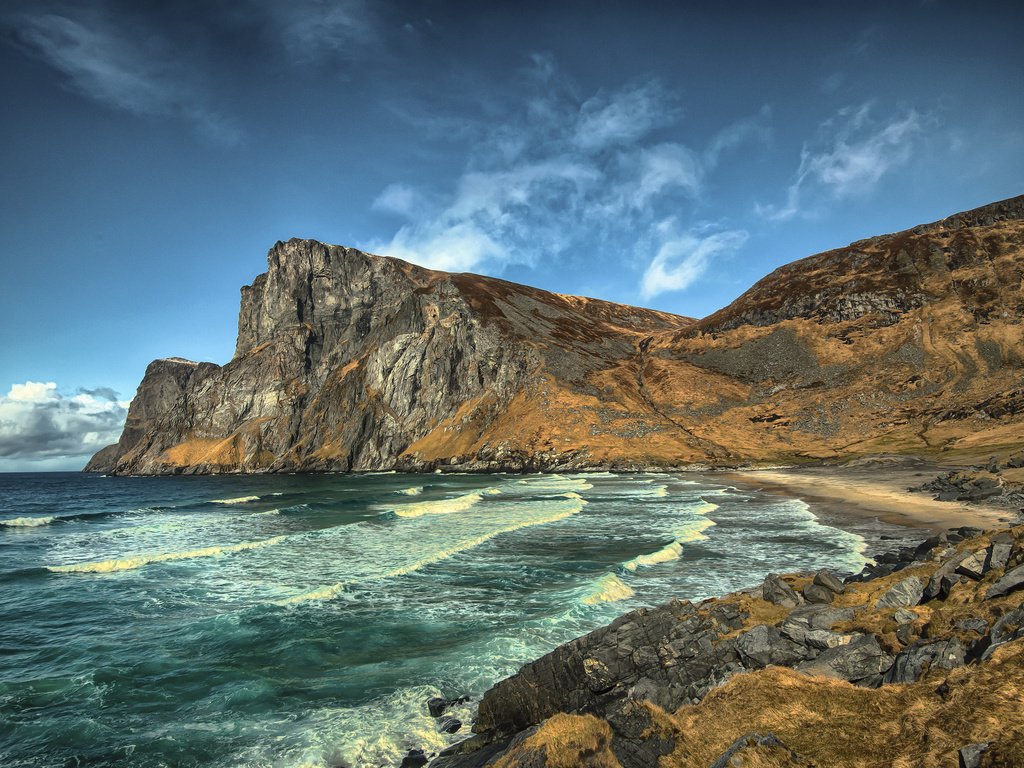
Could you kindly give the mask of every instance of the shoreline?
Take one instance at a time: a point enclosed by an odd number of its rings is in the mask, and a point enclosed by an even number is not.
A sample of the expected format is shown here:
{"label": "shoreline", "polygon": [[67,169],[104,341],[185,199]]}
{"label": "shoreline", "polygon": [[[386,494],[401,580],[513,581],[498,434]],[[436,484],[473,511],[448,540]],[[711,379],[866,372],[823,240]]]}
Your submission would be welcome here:
{"label": "shoreline", "polygon": [[1012,508],[991,503],[978,502],[936,501],[929,492],[911,492],[908,488],[922,483],[951,468],[923,462],[851,467],[818,466],[814,467],[730,470],[711,475],[735,484],[764,492],[802,500],[810,505],[814,513],[839,520],[853,518],[868,524],[872,519],[890,525],[936,533],[962,525],[988,529],[1013,525],[1019,516]]}

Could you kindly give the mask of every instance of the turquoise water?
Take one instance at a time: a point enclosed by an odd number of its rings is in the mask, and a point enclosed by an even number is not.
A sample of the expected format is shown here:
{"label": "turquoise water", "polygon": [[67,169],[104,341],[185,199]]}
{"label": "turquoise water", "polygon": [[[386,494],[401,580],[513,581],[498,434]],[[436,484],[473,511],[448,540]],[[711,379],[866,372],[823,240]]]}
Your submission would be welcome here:
{"label": "turquoise water", "polygon": [[[409,475],[120,478],[66,474],[0,476],[0,766],[395,766],[411,746],[434,751],[468,734],[439,735],[423,704],[431,695],[478,695],[524,663],[636,606],[716,595],[754,583],[766,572],[828,566],[853,571],[863,564],[864,539],[820,522],[801,501],[728,488],[709,477],[600,474],[578,475]],[[472,702],[458,712],[468,724]]]}

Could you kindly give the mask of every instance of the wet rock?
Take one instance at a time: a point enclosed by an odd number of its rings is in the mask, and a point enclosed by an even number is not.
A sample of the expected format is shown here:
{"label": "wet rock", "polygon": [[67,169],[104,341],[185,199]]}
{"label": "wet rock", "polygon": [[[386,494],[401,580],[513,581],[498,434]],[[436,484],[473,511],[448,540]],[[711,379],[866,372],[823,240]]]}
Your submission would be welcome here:
{"label": "wet rock", "polygon": [[842,594],[845,590],[845,586],[841,580],[832,572],[828,570],[822,569],[816,573],[813,580],[813,584],[824,587],[829,590],[837,594]]}
{"label": "wet rock", "polygon": [[876,604],[876,608],[896,608],[913,606],[919,603],[924,591],[924,585],[918,577],[910,577],[896,583],[880,597]]}
{"label": "wet rock", "polygon": [[447,699],[440,697],[432,697],[426,701],[429,714],[432,718],[437,718],[444,714],[449,706],[449,702]]}
{"label": "wet rock", "polygon": [[1020,565],[1008,571],[989,588],[985,594],[985,599],[991,599],[1007,595],[1024,587],[1024,565]]}
{"label": "wet rock", "polygon": [[459,731],[462,727],[462,722],[457,718],[450,716],[439,718],[437,725],[439,732],[452,734]]}
{"label": "wet rock", "polygon": [[426,755],[422,749],[411,749],[403,759],[399,768],[420,768],[427,765],[429,761]]}
{"label": "wet rock", "polygon": [[802,598],[777,574],[769,574],[765,579],[762,586],[762,594],[764,599],[774,604],[786,607],[793,608],[799,605],[803,602]]}
{"label": "wet rock", "polygon": [[917,682],[929,669],[938,668],[948,670],[962,666],[965,662],[965,649],[956,637],[932,643],[925,642],[916,644],[902,651],[896,656],[892,665],[882,678],[885,683],[906,683]]}
{"label": "wet rock", "polygon": [[808,603],[817,604],[827,604],[833,602],[836,592],[818,584],[809,584],[803,590],[803,597]]}

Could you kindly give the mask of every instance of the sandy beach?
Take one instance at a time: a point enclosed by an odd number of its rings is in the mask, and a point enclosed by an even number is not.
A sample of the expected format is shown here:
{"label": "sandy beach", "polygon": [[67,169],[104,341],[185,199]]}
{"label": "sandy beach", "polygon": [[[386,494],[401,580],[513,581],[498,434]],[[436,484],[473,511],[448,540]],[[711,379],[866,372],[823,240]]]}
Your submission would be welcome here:
{"label": "sandy beach", "polygon": [[993,503],[972,503],[937,501],[930,492],[910,492],[909,487],[917,486],[954,467],[947,467],[924,461],[905,461],[857,466],[813,467],[735,471],[721,474],[735,484],[800,498],[813,506],[838,516],[849,515],[878,519],[895,525],[939,531],[958,526],[971,526],[987,529],[1004,526],[1016,519],[1015,508]]}

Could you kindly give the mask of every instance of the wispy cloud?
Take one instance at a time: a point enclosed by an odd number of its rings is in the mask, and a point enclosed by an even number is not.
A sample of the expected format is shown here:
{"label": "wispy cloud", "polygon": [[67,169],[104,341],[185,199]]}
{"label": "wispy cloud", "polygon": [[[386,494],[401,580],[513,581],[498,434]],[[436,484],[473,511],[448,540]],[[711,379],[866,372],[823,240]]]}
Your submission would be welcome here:
{"label": "wispy cloud", "polygon": [[[679,103],[656,81],[641,82],[583,97],[561,76],[551,57],[536,56],[523,75],[520,92],[488,126],[478,131],[464,169],[447,193],[427,192],[399,181],[384,188],[372,206],[376,209],[406,218],[391,238],[367,243],[368,249],[443,270],[500,270],[508,264],[535,265],[546,259],[556,259],[571,248],[601,246],[612,254],[635,253],[638,242],[655,249],[638,257],[645,264],[658,257],[665,243],[659,224],[701,198],[706,175],[726,150],[763,133],[768,111],[714,138],[713,145],[702,153],[674,139],[682,113]],[[678,266],[666,250],[658,266],[667,276],[659,291],[681,289],[690,283],[668,274]]]}
{"label": "wispy cloud", "polygon": [[741,230],[733,230],[707,233],[698,228],[682,232],[676,218],[669,218],[659,223],[656,229],[657,238],[660,243],[654,256],[644,273],[641,284],[641,294],[647,300],[662,293],[686,289],[702,276],[714,258],[731,255],[740,249],[748,239],[748,232]]}
{"label": "wispy cloud", "polygon": [[778,221],[790,219],[805,211],[805,200],[811,193],[818,199],[823,195],[834,200],[868,194],[890,169],[908,161],[923,132],[925,118],[914,109],[880,123],[871,117],[871,102],[855,108],[846,108],[822,125],[815,141],[804,145],[795,178],[787,189],[785,202],[780,205],[758,205],[756,211],[765,218]]}
{"label": "wispy cloud", "polygon": [[110,107],[143,117],[177,118],[191,124],[203,138],[219,145],[234,145],[243,139],[243,133],[231,118],[210,106],[210,100],[202,86],[202,76],[188,62],[188,57],[153,29],[134,27],[125,15],[108,13],[97,8],[60,6],[50,10],[33,9],[5,15],[4,23],[13,29],[13,38],[23,51],[43,61],[64,75],[67,86],[79,94]]}
{"label": "wispy cloud", "polygon": [[94,452],[118,439],[125,420],[129,403],[118,399],[117,393],[106,387],[89,390],[80,389],[74,394],[61,394],[55,382],[28,382],[13,384],[6,395],[0,396],[0,463],[21,462],[44,462],[56,459],[70,459],[82,464]]}
{"label": "wispy cloud", "polygon": [[291,58],[298,63],[308,63],[327,57],[354,58],[364,52],[368,46],[379,39],[374,5],[363,0],[265,0],[250,0],[249,4],[256,16],[267,26],[271,36],[278,38]]}

